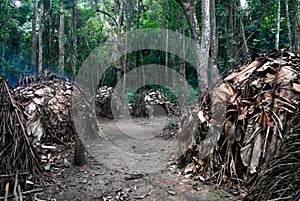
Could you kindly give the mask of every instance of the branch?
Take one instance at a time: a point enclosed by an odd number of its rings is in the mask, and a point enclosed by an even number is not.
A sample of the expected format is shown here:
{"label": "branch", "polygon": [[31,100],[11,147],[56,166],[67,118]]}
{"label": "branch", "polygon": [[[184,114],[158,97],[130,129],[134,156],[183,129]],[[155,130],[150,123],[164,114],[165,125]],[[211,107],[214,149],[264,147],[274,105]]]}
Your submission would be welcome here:
{"label": "branch", "polygon": [[180,0],[175,0],[182,8],[185,12],[186,9],[182,1]]}
{"label": "branch", "polygon": [[98,9],[94,12],[98,12],[103,14],[106,15],[111,18],[116,26],[118,26],[118,24],[116,20],[113,16],[106,12]]}

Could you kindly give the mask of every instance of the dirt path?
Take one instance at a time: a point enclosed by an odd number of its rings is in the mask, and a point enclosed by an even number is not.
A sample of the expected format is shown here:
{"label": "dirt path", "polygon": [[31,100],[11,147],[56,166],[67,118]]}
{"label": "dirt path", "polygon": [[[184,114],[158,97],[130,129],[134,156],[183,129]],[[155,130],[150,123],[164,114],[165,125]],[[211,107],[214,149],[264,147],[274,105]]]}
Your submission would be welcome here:
{"label": "dirt path", "polygon": [[[102,130],[102,134],[105,140],[100,140],[87,146],[90,153],[88,156],[88,165],[79,168],[70,165],[53,176],[53,182],[51,187],[44,193],[37,195],[38,199],[47,200],[54,198],[57,200],[181,200],[233,200],[233,198],[210,186],[202,184],[194,181],[171,171],[172,166],[170,165],[177,151],[177,143],[174,138],[166,139],[156,137],[155,133],[160,129],[162,120],[160,119],[156,122],[151,122],[140,120],[134,124],[142,127],[142,130],[123,121],[121,122],[111,121],[101,122]],[[64,150],[70,161],[73,155],[73,151],[70,147],[69,149]]]}

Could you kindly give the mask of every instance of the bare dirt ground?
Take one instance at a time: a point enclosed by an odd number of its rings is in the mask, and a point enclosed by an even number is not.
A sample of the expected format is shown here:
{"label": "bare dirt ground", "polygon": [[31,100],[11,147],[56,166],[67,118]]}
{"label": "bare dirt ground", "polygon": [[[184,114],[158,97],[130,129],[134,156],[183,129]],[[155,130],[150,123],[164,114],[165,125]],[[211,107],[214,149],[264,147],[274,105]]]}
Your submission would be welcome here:
{"label": "bare dirt ground", "polygon": [[57,167],[55,173],[50,170],[52,181],[48,183],[48,187],[46,191],[36,195],[37,200],[49,200],[53,199],[60,200],[167,200],[178,200],[182,201],[187,200],[235,200],[235,198],[221,190],[211,185],[206,185],[198,181],[194,181],[185,176],[175,171],[173,163],[176,157],[177,149],[176,138],[169,138],[157,137],[157,130],[161,130],[161,122],[166,120],[159,119],[155,121],[151,121],[143,119],[135,120],[135,125],[141,126],[141,129],[127,122],[108,121],[108,120],[100,122],[104,139],[86,146],[89,153],[87,156],[87,165],[80,167],[73,166],[69,161],[72,161],[73,153],[73,147],[64,147],[60,154],[66,157],[64,167]]}

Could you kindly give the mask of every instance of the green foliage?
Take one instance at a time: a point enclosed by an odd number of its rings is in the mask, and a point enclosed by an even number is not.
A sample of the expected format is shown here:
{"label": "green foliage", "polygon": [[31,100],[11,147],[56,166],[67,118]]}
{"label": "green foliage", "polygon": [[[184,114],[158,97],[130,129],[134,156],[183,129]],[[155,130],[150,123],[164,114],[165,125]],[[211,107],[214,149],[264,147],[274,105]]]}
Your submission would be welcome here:
{"label": "green foliage", "polygon": [[[275,45],[276,26],[277,20],[277,4],[275,0],[270,1],[248,0],[249,8],[244,13],[244,21],[245,27],[246,37],[250,37],[248,43],[251,48],[252,52],[260,52],[268,50],[274,49]],[[280,48],[288,47],[287,46],[289,42],[288,39],[287,21],[285,7],[285,3],[286,2],[282,1],[281,6],[281,14],[280,44]],[[293,30],[293,22],[295,10],[295,0],[289,0],[289,16],[291,24],[292,25],[291,30]]]}
{"label": "green foliage", "polygon": [[172,128],[176,127],[177,123],[177,121],[172,119],[170,119],[168,123],[168,127],[171,128]]}
{"label": "green foliage", "polygon": [[[249,6],[243,9],[239,8],[239,1],[226,1],[216,0],[217,29],[219,41],[219,49],[218,68],[222,73],[245,62],[247,58],[244,54],[240,52],[243,46],[243,40],[240,34],[239,20],[242,19],[246,36],[249,53],[274,49],[277,11],[276,1],[247,0]],[[0,72],[14,80],[21,74],[36,72],[36,69],[31,69],[31,49],[33,1],[29,0],[16,1],[12,0],[1,0],[0,5]],[[77,70],[92,51],[109,37],[117,33],[117,27],[115,21],[118,21],[119,11],[118,1],[111,0],[95,1],[88,1],[78,0],[77,33]],[[185,35],[190,36],[189,26],[183,11],[175,0],[125,0],[124,4],[123,23],[121,27],[122,33],[138,28],[159,28],[177,31],[182,30]],[[43,27],[43,68],[50,68],[55,71],[58,65],[58,36],[60,8],[60,0],[52,0],[53,5],[51,13],[54,19],[50,20],[50,1],[45,1],[45,17]],[[126,55],[126,72],[131,70],[141,65],[154,64],[165,65],[166,55],[168,59],[168,67],[178,71],[180,58],[172,54],[156,50],[142,50]],[[73,1],[65,1],[65,73],[70,74],[71,70],[70,59],[72,52],[72,13]],[[284,0],[282,3],[280,41],[280,48],[286,47],[288,43],[286,14]],[[189,93],[193,98],[197,92],[197,72],[186,62],[186,79],[193,88]],[[117,82],[115,63],[108,70],[100,82],[102,85],[115,86]],[[294,28],[294,21],[296,5],[296,0],[289,0],[289,6],[290,10],[289,14],[292,31]],[[196,1],[196,13],[199,23],[201,23],[201,1]],[[128,97],[133,97],[136,93],[129,90]],[[49,36],[53,39],[50,45]],[[140,7],[137,9],[138,1]],[[37,18],[39,19],[39,10]]]}

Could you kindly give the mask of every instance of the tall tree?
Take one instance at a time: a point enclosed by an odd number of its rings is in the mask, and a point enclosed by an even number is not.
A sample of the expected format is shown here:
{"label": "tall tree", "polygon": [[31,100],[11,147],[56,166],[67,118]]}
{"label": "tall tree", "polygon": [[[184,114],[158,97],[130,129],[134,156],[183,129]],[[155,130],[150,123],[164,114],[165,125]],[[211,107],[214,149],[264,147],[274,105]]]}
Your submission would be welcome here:
{"label": "tall tree", "polygon": [[54,21],[53,16],[53,0],[49,0],[49,16],[47,17],[49,17],[48,21],[49,19],[48,30],[48,47],[47,51],[48,49],[47,60],[47,65],[51,68],[52,65],[51,61],[52,63],[53,47],[53,34],[54,32],[53,19]]}
{"label": "tall tree", "polygon": [[33,8],[32,25],[32,33],[31,35],[32,39],[31,46],[32,50],[31,57],[31,64],[32,70],[35,70],[36,68],[36,31],[37,17],[38,1],[39,0],[34,0],[33,3]]}
{"label": "tall tree", "polygon": [[203,97],[206,92],[207,85],[204,82],[208,80],[203,80],[203,76],[203,72],[207,72],[208,68],[209,60],[209,56],[211,37],[210,11],[210,0],[201,0],[202,22],[202,35],[200,38],[200,31],[199,24],[196,13],[196,0],[190,0],[186,1],[180,0],[176,0],[183,10],[188,21],[191,34],[194,41],[195,39],[197,61],[198,89],[198,97],[200,102],[202,101]]}
{"label": "tall tree", "polygon": [[72,15],[73,25],[72,38],[73,44],[72,42],[72,47],[71,64],[71,69],[72,79],[75,80],[76,74],[76,62],[77,44],[77,15],[78,11],[77,0],[74,0],[73,3],[73,10]]}
{"label": "tall tree", "polygon": [[217,29],[219,41],[218,62],[218,68],[222,73],[227,70],[240,65],[245,62],[247,54],[247,47],[245,35],[243,28],[243,24],[240,9],[241,11],[241,7],[240,0],[233,0],[227,1],[217,0],[216,6],[218,4],[217,15]]}
{"label": "tall tree", "polygon": [[207,71],[209,66],[209,56],[211,40],[211,33],[210,14],[210,0],[203,0],[201,1],[202,21],[202,30],[201,43],[200,56],[201,60],[197,61],[199,62],[198,73],[198,77],[199,97],[200,101],[202,101],[201,99],[203,95],[202,93],[206,93],[207,92],[202,90],[206,87],[202,82],[203,82],[201,75],[202,75],[201,71]]}
{"label": "tall tree", "polygon": [[290,47],[292,47],[292,38],[291,27],[290,20],[289,11],[289,7],[288,0],[285,0],[285,4],[286,16],[287,28],[288,32],[289,46]]}
{"label": "tall tree", "polygon": [[43,37],[42,38],[43,34],[43,28],[44,12],[44,4],[43,0],[41,0],[40,5],[40,11],[39,28],[39,49],[38,66],[38,72],[42,72],[43,68],[42,69],[43,57],[43,39],[42,41]]}
{"label": "tall tree", "polygon": [[281,18],[280,13],[281,9],[280,0],[277,0],[277,19],[276,34],[275,49],[279,49],[280,31],[280,22]]}
{"label": "tall tree", "polygon": [[[180,103],[184,103],[184,98],[185,100],[184,94],[185,87],[184,89],[184,87],[186,79],[186,66],[185,61],[184,59],[186,55],[185,46],[185,40],[184,33],[185,35],[184,19],[183,12],[181,12],[179,13],[178,14],[179,27],[180,37],[180,55],[179,68],[179,72],[181,76],[179,82],[180,80]],[[184,105],[181,106],[182,107],[182,111],[185,112],[184,110],[188,109],[183,107]]]}
{"label": "tall tree", "polygon": [[297,0],[297,4],[296,13],[294,30],[295,38],[295,49],[296,51],[300,51],[300,0]]}
{"label": "tall tree", "polygon": [[117,73],[117,77],[118,81],[121,79],[122,73],[122,58],[121,58],[123,53],[122,52],[121,36],[122,32],[123,19],[125,18],[123,17],[124,11],[124,4],[123,0],[121,0],[118,2],[119,8],[119,13],[117,23],[117,42],[119,58],[118,59]]}
{"label": "tall tree", "polygon": [[64,4],[64,0],[60,0],[60,13],[59,30],[59,54],[58,58],[59,62],[59,71],[62,75],[64,71],[64,38],[65,18],[65,13]]}
{"label": "tall tree", "polygon": [[200,44],[201,40],[200,33],[200,29],[199,24],[196,13],[196,0],[186,0],[188,1],[182,0],[175,0],[182,8],[189,24],[190,29],[193,40],[195,40],[197,44]]}
{"label": "tall tree", "polygon": [[[126,15],[125,20],[125,28],[127,34],[131,29],[132,23],[132,8],[134,7],[133,4],[132,0],[127,0],[129,1],[124,1],[124,14]],[[127,60],[127,54],[124,55],[123,64],[124,73],[123,76],[123,90],[125,90],[127,82],[126,72],[128,71]],[[127,52],[126,48],[128,47],[128,37],[126,33],[125,36],[125,52]]]}
{"label": "tall tree", "polygon": [[[170,13],[170,2],[171,1],[167,0],[166,1],[165,5],[167,9],[165,9],[169,11],[169,12],[166,13],[166,27],[167,25],[166,35],[165,52],[164,51],[165,55],[165,66],[168,67],[169,67],[169,52],[168,54],[169,48],[169,30],[168,32],[170,17],[171,19]],[[164,79],[168,81],[169,79],[168,71],[166,67],[165,70],[165,72]]]}
{"label": "tall tree", "polygon": [[209,86],[211,85],[213,81],[214,73],[218,73],[217,65],[218,61],[218,37],[217,32],[216,13],[215,0],[210,0],[210,5],[211,5],[210,9],[211,27],[211,44],[210,53],[211,57],[210,66],[208,69],[208,82]]}

